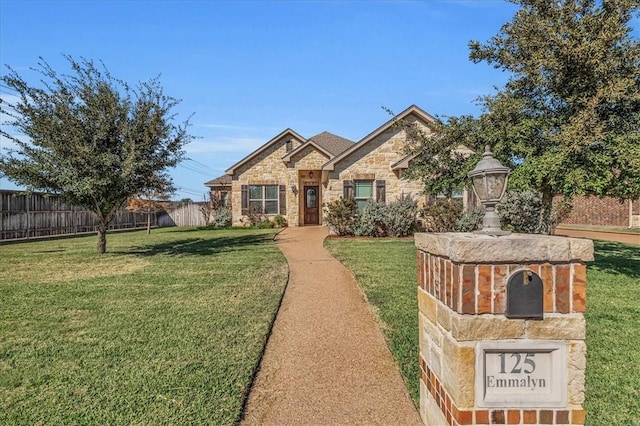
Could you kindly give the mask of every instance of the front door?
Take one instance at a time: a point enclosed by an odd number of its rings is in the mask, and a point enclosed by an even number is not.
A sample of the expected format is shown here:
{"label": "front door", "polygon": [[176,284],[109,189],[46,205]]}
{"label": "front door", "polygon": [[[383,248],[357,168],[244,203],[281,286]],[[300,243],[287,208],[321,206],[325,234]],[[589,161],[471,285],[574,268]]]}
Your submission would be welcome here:
{"label": "front door", "polygon": [[304,186],[304,225],[319,225],[319,186]]}

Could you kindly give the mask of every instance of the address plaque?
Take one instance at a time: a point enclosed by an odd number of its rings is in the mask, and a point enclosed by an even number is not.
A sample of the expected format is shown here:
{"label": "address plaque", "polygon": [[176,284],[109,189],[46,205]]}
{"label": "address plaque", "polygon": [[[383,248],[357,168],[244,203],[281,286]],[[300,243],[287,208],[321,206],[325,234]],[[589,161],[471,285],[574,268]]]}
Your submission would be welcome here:
{"label": "address plaque", "polygon": [[557,342],[523,341],[512,341],[496,342],[479,342],[476,348],[476,402],[479,407],[565,407],[567,402],[567,369],[566,344]]}

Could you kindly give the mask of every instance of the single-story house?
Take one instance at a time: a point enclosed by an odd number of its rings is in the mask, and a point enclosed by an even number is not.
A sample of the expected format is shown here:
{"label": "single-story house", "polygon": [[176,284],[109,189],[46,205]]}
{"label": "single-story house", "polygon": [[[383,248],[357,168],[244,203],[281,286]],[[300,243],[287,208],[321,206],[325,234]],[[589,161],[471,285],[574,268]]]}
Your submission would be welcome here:
{"label": "single-story house", "polygon": [[[205,183],[210,189],[212,197],[226,202],[232,210],[233,225],[243,225],[243,220],[252,211],[258,211],[270,217],[281,214],[290,226],[316,225],[323,222],[322,206],[341,197],[354,199],[360,209],[369,199],[386,202],[395,200],[403,196],[410,196],[422,203],[425,199],[420,182],[403,179],[403,173],[409,166],[412,157],[405,154],[407,135],[403,129],[395,125],[396,119],[416,124],[428,134],[435,119],[419,107],[414,104],[357,142],[326,132],[307,139],[291,129],[286,129],[226,170],[226,174]],[[564,223],[572,224],[640,227],[640,200],[621,202],[609,198],[589,197],[578,197],[574,202],[574,209]],[[472,191],[466,189],[454,197],[461,200],[465,206],[474,205],[476,201]]]}
{"label": "single-story house", "polygon": [[270,217],[281,214],[290,226],[318,225],[323,222],[322,206],[341,197],[353,198],[360,209],[368,200],[390,202],[405,196],[420,197],[422,186],[419,182],[402,179],[403,171],[408,168],[411,157],[406,155],[405,146],[408,137],[403,129],[395,125],[396,119],[412,123],[419,126],[428,134],[435,119],[419,107],[412,105],[357,142],[326,132],[307,138],[290,129],[285,130],[226,170],[225,175],[205,183],[211,190],[213,196],[223,197],[224,192],[231,207],[234,225],[240,225],[245,217],[252,211],[259,211]]}

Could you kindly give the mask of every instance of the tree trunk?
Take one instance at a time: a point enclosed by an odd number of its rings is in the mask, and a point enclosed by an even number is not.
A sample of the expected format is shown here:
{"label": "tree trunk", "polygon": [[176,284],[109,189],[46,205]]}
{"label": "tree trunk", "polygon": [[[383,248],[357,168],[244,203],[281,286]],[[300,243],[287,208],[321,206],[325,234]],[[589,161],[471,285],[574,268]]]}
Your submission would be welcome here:
{"label": "tree trunk", "polygon": [[553,232],[552,221],[553,199],[554,195],[552,191],[548,190],[542,191],[542,204],[539,228],[539,232],[549,235]]}
{"label": "tree trunk", "polygon": [[96,201],[94,213],[98,220],[98,224],[97,229],[98,232],[97,249],[98,254],[102,254],[106,253],[106,236],[108,228],[109,223],[113,220],[119,208],[123,205],[126,199],[112,204],[106,214],[103,211],[103,210],[97,201]]}
{"label": "tree trunk", "polygon": [[[149,235],[151,231],[151,208],[150,204],[148,204],[147,209],[147,235]],[[147,202],[150,203],[150,201]]]}
{"label": "tree trunk", "polygon": [[98,226],[97,243],[97,253],[100,254],[104,254],[106,251],[106,237],[107,229],[106,225],[101,224]]}

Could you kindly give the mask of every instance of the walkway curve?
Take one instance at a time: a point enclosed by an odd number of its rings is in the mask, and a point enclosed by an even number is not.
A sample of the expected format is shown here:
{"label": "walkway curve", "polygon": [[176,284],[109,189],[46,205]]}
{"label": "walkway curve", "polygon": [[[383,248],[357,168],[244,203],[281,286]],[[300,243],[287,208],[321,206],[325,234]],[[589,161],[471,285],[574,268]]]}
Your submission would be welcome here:
{"label": "walkway curve", "polygon": [[323,241],[327,234],[326,227],[286,228],[275,240],[287,259],[290,269],[290,280],[278,314],[253,388],[250,395],[241,425],[422,425],[418,413],[409,397],[403,380],[363,294],[350,272],[323,248]]}

